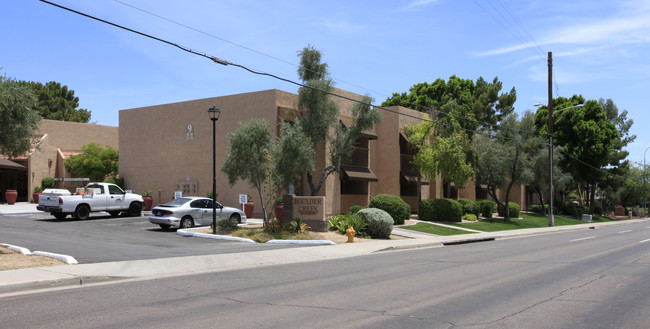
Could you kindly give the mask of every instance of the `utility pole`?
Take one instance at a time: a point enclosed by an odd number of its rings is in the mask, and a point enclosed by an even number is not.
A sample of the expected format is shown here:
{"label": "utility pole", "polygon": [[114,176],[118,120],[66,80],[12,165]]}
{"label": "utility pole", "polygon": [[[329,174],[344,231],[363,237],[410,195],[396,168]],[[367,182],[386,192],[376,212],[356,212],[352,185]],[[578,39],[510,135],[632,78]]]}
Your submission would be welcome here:
{"label": "utility pole", "polygon": [[554,199],[553,176],[553,108],[552,85],[552,52],[548,51],[548,101],[547,105],[548,111],[548,123],[549,145],[549,213],[549,227],[554,225],[553,203]]}

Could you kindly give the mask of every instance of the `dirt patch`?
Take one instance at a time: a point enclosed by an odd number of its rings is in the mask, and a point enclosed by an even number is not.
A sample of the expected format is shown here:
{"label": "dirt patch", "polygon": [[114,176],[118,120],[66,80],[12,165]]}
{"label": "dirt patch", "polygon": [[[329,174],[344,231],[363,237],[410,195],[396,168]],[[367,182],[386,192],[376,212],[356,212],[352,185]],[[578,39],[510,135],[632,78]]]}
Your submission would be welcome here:
{"label": "dirt patch", "polygon": [[[327,232],[310,232],[310,236],[311,240],[328,240],[333,242],[337,244],[343,244],[347,243],[347,236],[334,231],[329,231]],[[205,227],[194,230],[194,232],[210,234],[212,233],[212,229],[209,227]],[[262,230],[262,224],[258,225],[246,225],[244,229]],[[369,242],[374,240],[372,239],[368,239],[355,237],[354,240],[355,243],[360,242]],[[226,231],[217,231],[217,235],[222,235],[231,236],[232,232]],[[391,235],[390,240],[404,239],[404,237],[395,235]]]}
{"label": "dirt patch", "polygon": [[17,269],[41,267],[64,265],[66,264],[59,260],[43,256],[25,255],[2,246],[0,246],[0,271]]}

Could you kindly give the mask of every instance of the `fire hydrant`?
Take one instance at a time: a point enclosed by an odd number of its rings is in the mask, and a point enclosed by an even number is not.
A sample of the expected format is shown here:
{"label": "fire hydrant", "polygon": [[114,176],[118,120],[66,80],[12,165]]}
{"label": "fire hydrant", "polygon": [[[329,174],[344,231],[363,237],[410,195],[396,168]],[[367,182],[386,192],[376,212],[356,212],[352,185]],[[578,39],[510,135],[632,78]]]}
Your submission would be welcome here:
{"label": "fire hydrant", "polygon": [[356,233],[356,232],[352,226],[349,226],[347,230],[346,228],[346,234],[348,238],[347,244],[348,243],[353,243],[354,241],[354,237]]}

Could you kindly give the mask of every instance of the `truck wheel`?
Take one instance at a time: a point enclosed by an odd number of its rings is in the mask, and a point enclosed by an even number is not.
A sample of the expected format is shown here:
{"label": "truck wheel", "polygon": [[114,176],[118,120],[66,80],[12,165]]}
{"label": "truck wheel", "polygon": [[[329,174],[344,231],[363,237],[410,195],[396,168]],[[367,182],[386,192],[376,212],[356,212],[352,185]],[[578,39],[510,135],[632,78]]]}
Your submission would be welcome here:
{"label": "truck wheel", "polygon": [[191,217],[187,216],[182,218],[179,227],[182,229],[189,228],[193,227],[193,220]]}
{"label": "truck wheel", "polygon": [[52,215],[58,220],[62,220],[66,218],[67,216],[67,214],[63,213],[53,213]]}
{"label": "truck wheel", "polygon": [[89,218],[90,210],[88,206],[84,205],[79,205],[76,209],[74,215],[77,220],[86,220]]}
{"label": "truck wheel", "polygon": [[128,212],[130,216],[134,217],[138,217],[141,216],[142,206],[141,204],[137,202],[134,202],[130,204]]}

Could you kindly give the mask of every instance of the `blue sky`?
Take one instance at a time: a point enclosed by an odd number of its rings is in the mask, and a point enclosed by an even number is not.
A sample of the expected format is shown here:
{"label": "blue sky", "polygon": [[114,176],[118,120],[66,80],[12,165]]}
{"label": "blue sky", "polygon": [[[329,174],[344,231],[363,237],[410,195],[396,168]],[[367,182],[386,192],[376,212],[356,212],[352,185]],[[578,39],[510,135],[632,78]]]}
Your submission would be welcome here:
{"label": "blue sky", "polygon": [[[488,80],[497,76],[507,91],[514,86],[517,91],[516,111],[534,110],[533,104],[547,101],[547,52],[552,50],[554,58],[554,97],[581,94],[587,99],[612,98],[620,111],[627,110],[634,121],[631,131],[638,139],[628,147],[630,161],[643,162],[644,151],[650,144],[648,111],[650,79],[650,1],[515,1],[505,0],[315,1],[103,0],[51,0],[56,3],[162,38],[203,53],[296,81],[297,51],[310,44],[321,50],[338,87],[362,94],[369,93],[378,105],[394,92],[403,92],[416,83],[457,76],[474,80],[481,76]],[[4,0],[0,5],[0,60],[1,74],[21,80],[45,82],[55,80],[75,90],[82,107],[92,111],[91,123],[117,126],[121,109],[270,89],[297,92],[297,87],[289,83],[251,74],[237,67],[220,65],[170,46],[106,25],[35,0]]]}

